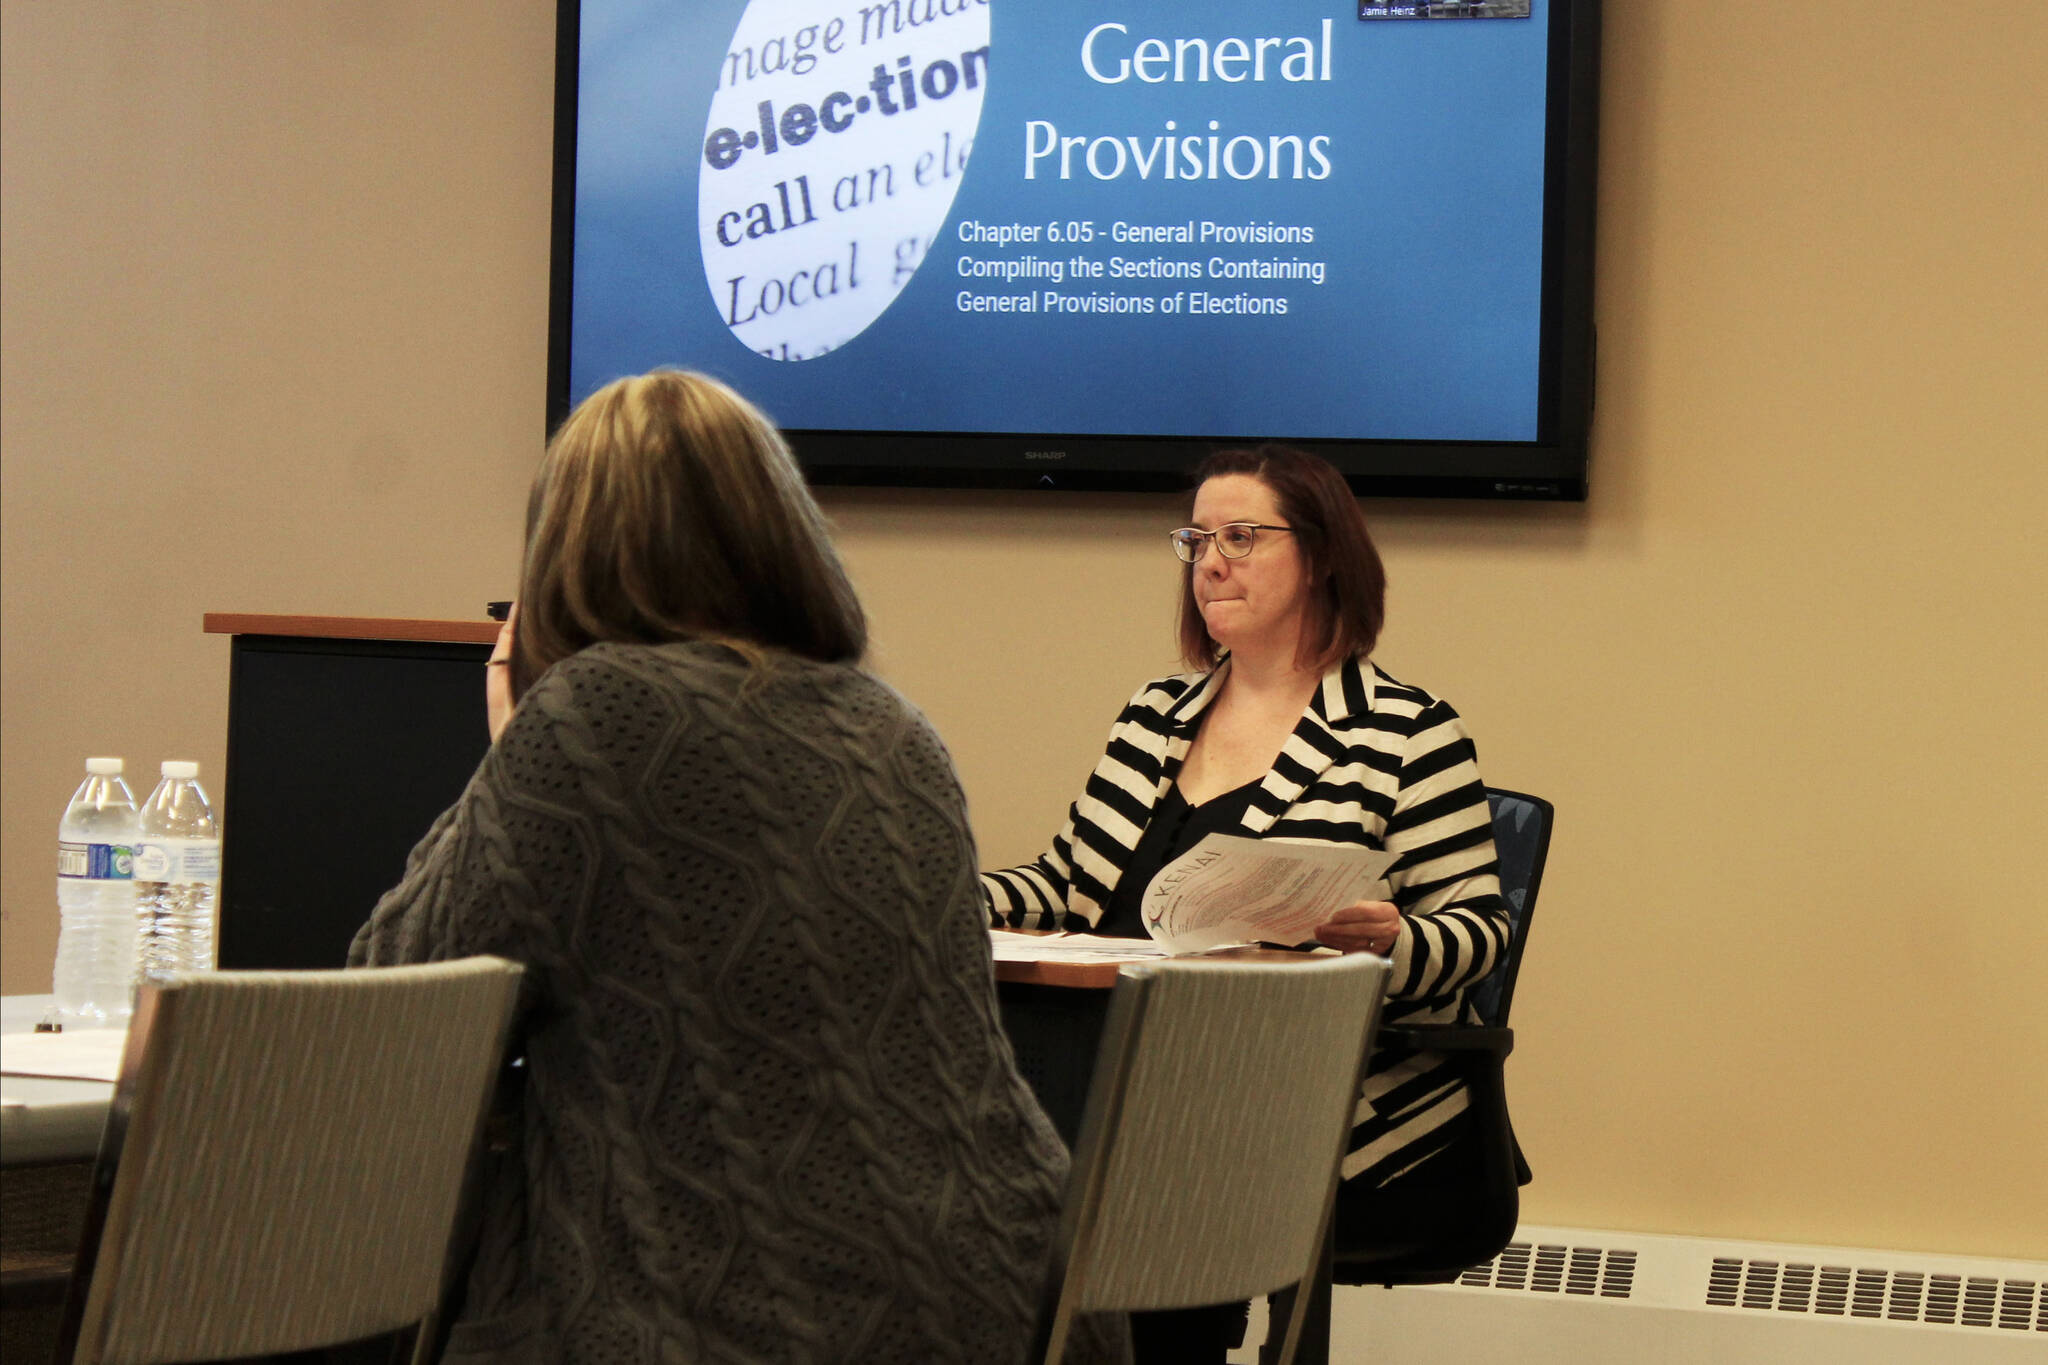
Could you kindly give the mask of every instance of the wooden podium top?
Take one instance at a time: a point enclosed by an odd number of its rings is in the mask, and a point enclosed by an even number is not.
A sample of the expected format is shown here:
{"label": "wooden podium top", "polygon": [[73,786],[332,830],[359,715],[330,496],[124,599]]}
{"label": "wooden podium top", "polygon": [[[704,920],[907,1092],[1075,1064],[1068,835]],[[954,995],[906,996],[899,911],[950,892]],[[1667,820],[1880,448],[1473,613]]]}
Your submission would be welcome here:
{"label": "wooden podium top", "polygon": [[262,635],[325,638],[491,644],[496,640],[500,624],[489,620],[473,621],[220,613],[206,613],[203,618],[204,633],[235,635]]}

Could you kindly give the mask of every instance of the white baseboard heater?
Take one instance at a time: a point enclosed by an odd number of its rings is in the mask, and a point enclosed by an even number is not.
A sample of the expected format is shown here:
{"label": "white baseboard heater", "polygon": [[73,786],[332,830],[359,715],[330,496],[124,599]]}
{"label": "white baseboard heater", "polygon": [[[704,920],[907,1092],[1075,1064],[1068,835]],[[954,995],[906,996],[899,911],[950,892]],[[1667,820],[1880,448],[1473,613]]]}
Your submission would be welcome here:
{"label": "white baseboard heater", "polygon": [[1333,1304],[1331,1365],[1374,1365],[1433,1360],[1497,1360],[1520,1365],[1815,1365],[1953,1365],[1960,1362],[2048,1362],[2048,1264],[1877,1250],[1746,1242],[1524,1225],[1500,1257],[1445,1286],[1336,1288]]}

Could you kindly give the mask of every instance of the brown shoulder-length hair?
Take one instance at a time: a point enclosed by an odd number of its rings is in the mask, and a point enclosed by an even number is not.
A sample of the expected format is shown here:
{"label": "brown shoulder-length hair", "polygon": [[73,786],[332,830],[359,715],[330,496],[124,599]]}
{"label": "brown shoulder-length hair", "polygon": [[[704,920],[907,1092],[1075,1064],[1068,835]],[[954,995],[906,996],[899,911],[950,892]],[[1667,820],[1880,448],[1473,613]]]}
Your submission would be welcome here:
{"label": "brown shoulder-length hair", "polygon": [[829,538],[825,521],[779,432],[763,414],[722,383],[695,372],[659,370],[611,383],[579,403],[549,443],[530,493],[511,671],[515,700],[552,664],[594,643],[719,639],[752,656],[771,648],[822,661],[858,661],[867,647],[866,617]]}
{"label": "brown shoulder-length hair", "polygon": [[[1274,492],[1283,524],[1292,528],[1309,578],[1308,613],[1296,663],[1326,671],[1344,659],[1370,655],[1383,625],[1386,579],[1383,564],[1356,499],[1340,473],[1324,459],[1290,446],[1267,442],[1256,447],[1219,450],[1208,457],[1193,471],[1196,486],[1214,477],[1237,474],[1254,476]],[[1221,653],[1208,632],[1193,593],[1193,565],[1185,568],[1178,620],[1178,641],[1183,660],[1192,668],[1213,668]]]}

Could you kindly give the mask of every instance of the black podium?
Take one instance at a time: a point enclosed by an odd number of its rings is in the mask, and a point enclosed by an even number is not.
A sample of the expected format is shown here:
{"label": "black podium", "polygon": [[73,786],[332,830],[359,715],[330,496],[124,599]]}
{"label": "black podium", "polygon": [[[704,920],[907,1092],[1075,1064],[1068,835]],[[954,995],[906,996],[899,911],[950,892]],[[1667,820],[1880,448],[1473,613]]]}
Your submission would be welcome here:
{"label": "black podium", "polygon": [[398,881],[411,848],[461,791],[488,748],[483,667],[498,629],[497,623],[208,614],[207,632],[232,635],[227,762],[222,798],[223,872],[219,917],[219,966],[233,969],[337,967],[379,896]]}

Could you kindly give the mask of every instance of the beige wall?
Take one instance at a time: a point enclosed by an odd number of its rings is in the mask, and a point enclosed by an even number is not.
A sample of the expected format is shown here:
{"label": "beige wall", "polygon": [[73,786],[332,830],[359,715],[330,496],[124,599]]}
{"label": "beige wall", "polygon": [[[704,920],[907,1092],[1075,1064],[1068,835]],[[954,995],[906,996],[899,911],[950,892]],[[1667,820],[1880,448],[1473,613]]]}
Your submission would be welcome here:
{"label": "beige wall", "polygon": [[[1601,206],[1595,495],[1584,508],[1375,503],[1395,585],[1383,663],[1467,712],[1490,780],[1552,796],[1561,822],[1517,1011],[1516,1114],[1539,1175],[1525,1209],[1541,1222],[2048,1257],[2042,859],[2044,478],[2048,115],[2038,77],[2048,8],[1608,0]],[[467,616],[511,582],[517,507],[542,424],[552,6],[546,3],[4,3],[0,309],[6,990],[48,989],[51,827],[87,753],[194,757],[221,771],[227,644],[198,634],[205,609]],[[1168,662],[1171,500],[857,492],[826,499],[878,623],[880,668],[929,710],[956,749],[989,861],[1024,859],[1050,834],[1121,698]]]}

